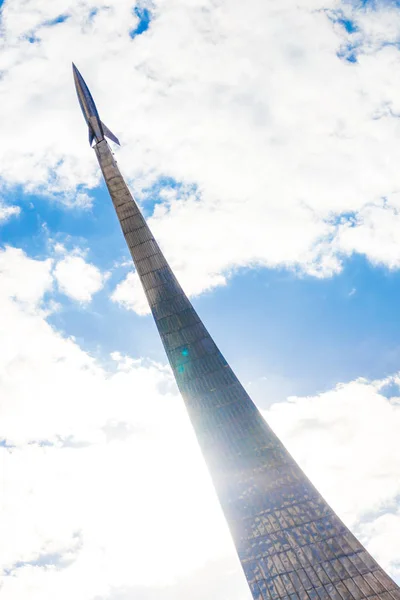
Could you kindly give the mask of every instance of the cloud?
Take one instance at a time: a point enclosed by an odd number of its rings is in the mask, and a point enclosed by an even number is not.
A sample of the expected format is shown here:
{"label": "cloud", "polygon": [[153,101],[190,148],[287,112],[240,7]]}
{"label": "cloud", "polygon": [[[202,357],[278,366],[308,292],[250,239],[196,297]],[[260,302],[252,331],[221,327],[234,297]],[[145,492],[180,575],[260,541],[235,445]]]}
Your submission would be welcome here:
{"label": "cloud", "polygon": [[357,253],[367,256],[372,263],[378,265],[383,265],[392,269],[398,269],[400,265],[400,246],[398,242],[398,228],[400,223],[399,204],[400,196],[396,193],[389,204],[384,200],[378,203],[364,207],[357,215],[340,225],[336,241],[338,249],[344,254],[349,255]]}
{"label": "cloud", "polygon": [[[27,306],[31,310],[37,310],[42,304],[43,296],[46,292],[49,296],[54,293],[54,280],[58,285],[59,290],[74,300],[84,303],[90,301],[93,295],[101,289],[109,276],[108,272],[102,273],[96,266],[85,261],[84,257],[79,254],[83,251],[76,248],[68,254],[63,244],[57,243],[54,247],[55,255],[64,255],[56,263],[52,257],[41,261],[29,258],[24,251],[18,248],[8,246],[0,249],[0,274],[2,278],[2,286],[1,295],[7,298],[11,297]],[[54,304],[54,300],[49,297],[46,306],[47,311]]]}
{"label": "cloud", "polygon": [[60,200],[63,204],[69,208],[85,210],[90,210],[93,206],[93,199],[90,195],[85,192],[79,192],[75,193],[72,192],[64,194],[56,195],[54,197]]}
{"label": "cloud", "polygon": [[390,512],[379,516],[375,519],[370,521],[363,529],[364,539],[368,545],[371,552],[376,556],[380,557],[381,564],[387,567],[397,576],[397,580],[400,581],[400,556],[398,548],[398,541],[400,538],[400,509],[393,504],[390,508]]}
{"label": "cloud", "polygon": [[252,597],[249,588],[244,586],[242,573],[232,570],[232,564],[230,560],[221,560],[210,562],[204,567],[187,577],[182,577],[173,585],[165,586],[161,589],[155,586],[138,586],[112,589],[107,595],[96,598],[96,600],[158,600],[161,593],[164,600],[172,600],[189,597],[193,600],[204,600],[204,598],[217,598],[235,600],[251,600]]}
{"label": "cloud", "polygon": [[[278,8],[253,0],[248,4],[245,21],[241,2],[202,3],[166,0],[138,5],[148,28],[132,38],[139,18],[128,1],[96,3],[56,0],[50,4],[42,0],[8,0],[3,4],[0,97],[4,115],[16,115],[2,122],[1,176],[5,183],[68,199],[69,204],[82,205],[82,195],[99,183],[99,170],[86,138],[86,130],[73,89],[70,60],[65,58],[65,47],[74,48],[74,59],[89,83],[104,121],[118,134],[124,146],[116,154],[122,169],[143,204],[153,201],[158,184],[161,203],[149,221],[188,292],[194,295],[223,284],[239,267],[283,267],[325,278],[338,272],[347,254],[361,250],[356,238],[344,240],[342,231],[348,221],[365,219],[369,206],[379,205],[386,197],[379,219],[380,234],[383,238],[395,206],[400,180],[397,166],[400,56],[395,42],[400,38],[400,10],[385,2],[360,7],[357,3],[311,0],[299,6],[292,0],[283,0]],[[366,243],[374,234],[373,228],[364,226],[362,250],[370,261],[377,262],[376,252]],[[196,192],[180,192],[167,199],[168,181]],[[379,255],[379,263],[398,268],[392,251]]]}
{"label": "cloud", "polygon": [[40,304],[45,293],[51,291],[53,283],[51,272],[52,260],[37,261],[30,258],[19,248],[6,247],[5,249],[0,249],[0,274],[2,284],[0,290],[1,298],[7,301],[11,299],[31,310],[37,309]]}
{"label": "cloud", "polygon": [[19,206],[11,206],[4,204],[0,199],[0,224],[8,220],[13,216],[17,216],[20,214],[21,210]]}
{"label": "cloud", "polygon": [[54,275],[60,291],[74,300],[84,303],[90,302],[93,295],[103,288],[104,283],[110,274],[103,273],[94,265],[86,262],[81,256],[73,255],[68,255],[56,263],[54,270]]}
{"label": "cloud", "polygon": [[146,315],[150,313],[150,309],[141,283],[139,277],[136,272],[130,272],[116,287],[111,296],[112,301],[117,303],[128,309],[133,310],[139,315],[142,316]]}

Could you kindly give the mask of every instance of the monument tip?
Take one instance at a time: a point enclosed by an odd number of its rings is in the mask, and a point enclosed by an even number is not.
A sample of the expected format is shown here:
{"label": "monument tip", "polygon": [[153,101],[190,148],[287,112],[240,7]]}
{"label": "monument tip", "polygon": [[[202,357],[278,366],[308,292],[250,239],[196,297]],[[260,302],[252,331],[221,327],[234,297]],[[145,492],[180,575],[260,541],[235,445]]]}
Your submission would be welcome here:
{"label": "monument tip", "polygon": [[121,145],[118,139],[100,119],[97,108],[88,87],[79,71],[74,63],[72,62],[74,81],[77,94],[81,109],[89,129],[89,142],[91,146],[94,141],[97,143],[101,142],[106,136],[116,144]]}

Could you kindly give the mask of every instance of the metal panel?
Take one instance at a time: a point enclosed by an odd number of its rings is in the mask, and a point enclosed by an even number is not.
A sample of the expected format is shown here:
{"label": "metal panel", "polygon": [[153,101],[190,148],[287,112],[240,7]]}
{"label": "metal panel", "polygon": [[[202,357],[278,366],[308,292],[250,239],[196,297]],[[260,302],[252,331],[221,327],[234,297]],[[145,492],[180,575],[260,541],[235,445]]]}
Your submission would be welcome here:
{"label": "metal panel", "polygon": [[158,245],[153,238],[142,243],[135,248],[135,260],[138,261],[153,256],[158,256],[161,261],[162,259],[162,267],[166,267],[166,263],[165,259],[160,252]]}
{"label": "metal panel", "polygon": [[144,242],[152,239],[151,233],[148,228],[144,226],[140,227],[140,221],[137,216],[134,215],[127,218],[122,224],[123,228],[124,228],[125,238],[129,246],[131,252],[134,256],[134,248]]}
{"label": "metal panel", "polygon": [[166,263],[164,258],[158,254],[153,255],[136,261],[135,265],[139,275],[143,275],[165,267]]}

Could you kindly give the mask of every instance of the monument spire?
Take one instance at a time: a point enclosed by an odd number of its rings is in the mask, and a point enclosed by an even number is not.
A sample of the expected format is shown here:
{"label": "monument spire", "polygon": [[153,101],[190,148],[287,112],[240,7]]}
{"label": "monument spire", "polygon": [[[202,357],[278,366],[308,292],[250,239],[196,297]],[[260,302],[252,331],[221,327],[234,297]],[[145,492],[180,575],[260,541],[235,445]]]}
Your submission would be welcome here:
{"label": "monument spire", "polygon": [[89,128],[89,143],[95,142],[94,149],[136,269],[141,281],[168,358],[214,484],[254,600],[400,600],[400,589],[381,568],[333,511],[306,476],[265,421],[219,350],[179,284],[145,221],[120,172],[104,136],[118,143],[117,139],[101,122],[93,100],[82,77],[74,65],[74,78],[80,104]]}

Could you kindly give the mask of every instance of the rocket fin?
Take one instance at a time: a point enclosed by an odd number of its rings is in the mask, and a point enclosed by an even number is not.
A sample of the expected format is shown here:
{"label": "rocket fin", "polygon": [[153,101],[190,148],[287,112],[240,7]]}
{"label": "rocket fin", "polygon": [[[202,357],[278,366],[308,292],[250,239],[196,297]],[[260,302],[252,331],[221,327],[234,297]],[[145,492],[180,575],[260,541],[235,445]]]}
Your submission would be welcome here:
{"label": "rocket fin", "polygon": [[120,143],[118,139],[108,128],[104,123],[100,123],[102,124],[103,131],[105,136],[107,137],[118,145],[120,145]]}

